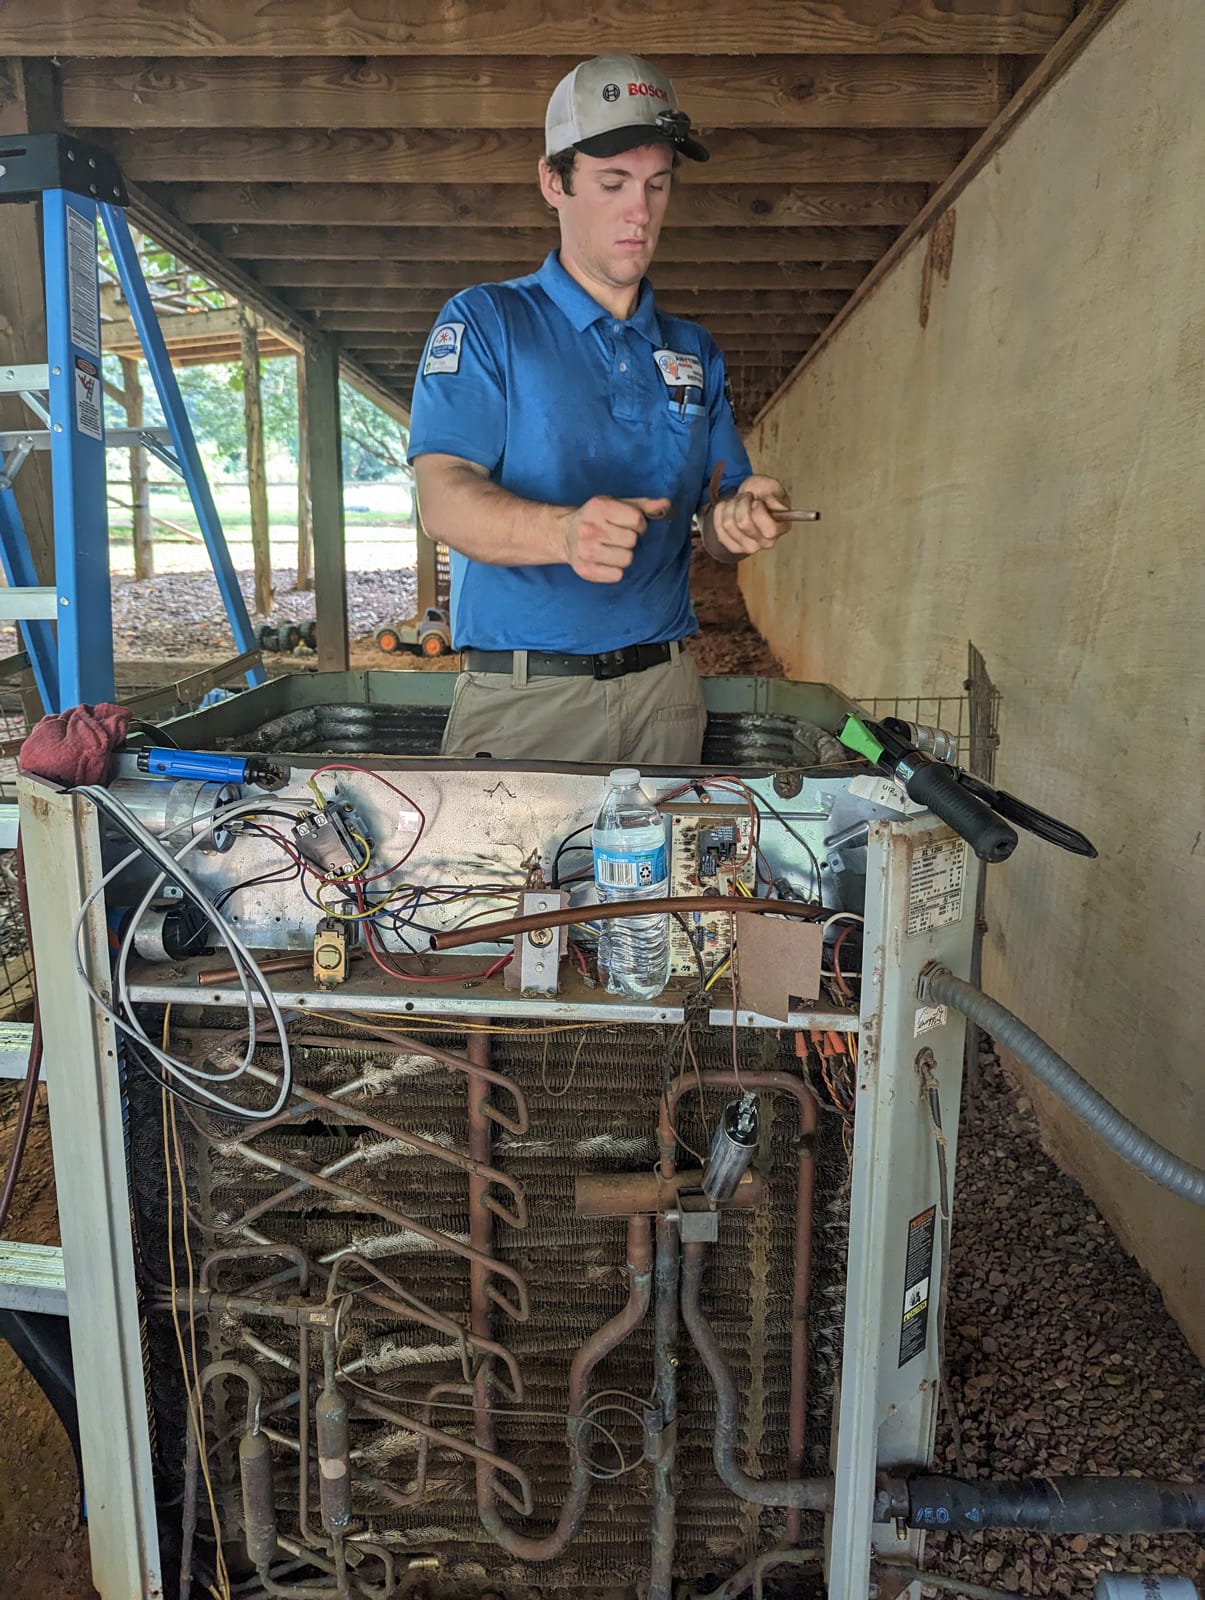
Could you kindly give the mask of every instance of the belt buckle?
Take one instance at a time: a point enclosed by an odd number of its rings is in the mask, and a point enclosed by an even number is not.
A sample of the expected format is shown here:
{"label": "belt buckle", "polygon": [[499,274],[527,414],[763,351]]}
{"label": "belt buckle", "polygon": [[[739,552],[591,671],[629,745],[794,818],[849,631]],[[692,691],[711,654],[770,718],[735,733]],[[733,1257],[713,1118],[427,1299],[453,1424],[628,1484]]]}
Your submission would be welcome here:
{"label": "belt buckle", "polygon": [[610,652],[598,653],[592,656],[592,668],[593,676],[596,681],[610,681],[624,676],[631,669],[627,661],[629,650],[619,649]]}

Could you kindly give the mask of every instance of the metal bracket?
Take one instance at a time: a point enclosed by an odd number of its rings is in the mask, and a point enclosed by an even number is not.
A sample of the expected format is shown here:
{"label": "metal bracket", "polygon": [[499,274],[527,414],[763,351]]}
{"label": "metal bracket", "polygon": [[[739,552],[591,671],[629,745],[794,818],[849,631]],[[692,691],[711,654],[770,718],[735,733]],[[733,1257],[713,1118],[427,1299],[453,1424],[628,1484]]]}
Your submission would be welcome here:
{"label": "metal bracket", "polygon": [[[556,996],[558,989],[560,959],[567,948],[567,929],[537,929],[519,936],[516,949],[516,959],[508,970],[508,985],[519,988],[524,995]],[[569,903],[567,891],[544,890],[536,892],[525,892],[521,897],[521,915],[529,915],[560,909]],[[509,973],[518,968],[515,980],[510,980]]]}
{"label": "metal bracket", "polygon": [[26,435],[11,450],[0,471],[0,489],[12,489],[15,480],[21,469],[34,447],[33,435]]}
{"label": "metal bracket", "polygon": [[130,203],[128,193],[115,157],[101,145],[66,133],[21,133],[0,141],[0,203],[22,203],[38,199],[45,191],[59,189],[124,208]]}
{"label": "metal bracket", "polygon": [[0,367],[0,394],[15,393],[31,390],[47,393],[49,384],[49,371],[48,364],[43,362],[39,364],[19,364]]}
{"label": "metal bracket", "polygon": [[701,1191],[680,1191],[678,1197],[678,1224],[680,1237],[683,1244],[694,1242],[715,1243],[718,1239],[718,1212],[708,1197]]}

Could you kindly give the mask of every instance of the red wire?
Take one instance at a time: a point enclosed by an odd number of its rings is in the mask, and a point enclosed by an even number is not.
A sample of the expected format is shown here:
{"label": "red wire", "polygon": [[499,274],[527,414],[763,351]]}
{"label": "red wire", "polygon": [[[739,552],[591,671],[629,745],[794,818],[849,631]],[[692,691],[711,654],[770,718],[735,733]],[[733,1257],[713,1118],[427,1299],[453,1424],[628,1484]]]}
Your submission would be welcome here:
{"label": "red wire", "polygon": [[[374,963],[386,974],[400,981],[416,983],[439,984],[475,981],[492,977],[513,959],[510,953],[504,955],[482,972],[461,973],[446,976],[409,974],[401,970],[392,963],[382,941],[379,953],[373,939],[380,936],[369,918],[363,923],[365,934],[365,946]],[[363,909],[363,896],[357,892],[359,907]]]}
{"label": "red wire", "polygon": [[[420,826],[411,844],[402,857],[388,867],[374,874],[356,879],[361,885],[374,882],[395,872],[408,861],[413,854],[425,830],[427,820],[425,812],[411,797],[379,773],[355,764],[335,762],[326,764],[316,769],[311,775],[311,782],[326,772],[349,772],[376,779],[406,802],[419,816]],[[339,883],[347,880],[324,878],[324,882]],[[314,876],[322,877],[315,871]]]}

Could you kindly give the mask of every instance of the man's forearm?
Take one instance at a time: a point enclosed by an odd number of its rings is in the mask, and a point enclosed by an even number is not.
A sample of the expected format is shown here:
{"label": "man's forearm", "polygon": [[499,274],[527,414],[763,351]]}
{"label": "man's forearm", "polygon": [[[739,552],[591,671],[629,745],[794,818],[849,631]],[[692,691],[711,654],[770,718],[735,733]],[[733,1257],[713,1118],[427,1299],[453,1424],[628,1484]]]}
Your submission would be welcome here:
{"label": "man's forearm", "polygon": [[469,467],[441,465],[435,473],[424,472],[421,457],[416,469],[423,525],[430,538],[477,562],[506,566],[544,565],[567,562],[566,525],[573,509],[530,501],[511,493]]}

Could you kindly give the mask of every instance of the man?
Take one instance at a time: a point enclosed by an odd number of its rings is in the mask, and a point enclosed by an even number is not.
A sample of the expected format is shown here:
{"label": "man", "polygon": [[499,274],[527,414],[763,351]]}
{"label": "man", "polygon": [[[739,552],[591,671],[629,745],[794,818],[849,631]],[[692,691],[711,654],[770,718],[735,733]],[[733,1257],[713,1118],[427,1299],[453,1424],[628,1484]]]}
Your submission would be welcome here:
{"label": "man", "polygon": [[707,160],[668,79],[647,61],[616,53],[579,64],[556,88],[548,105],[540,192],[559,217],[561,244],[530,277],[470,288],[448,302],[429,338],[413,398],[410,452],[426,532],[452,550],[452,635],[464,661],[442,747],[446,755],[614,763],[695,764],[700,754],[706,716],[695,668],[679,641],[698,630],[689,597],[690,531],[719,462],[725,463],[717,503],[702,512],[703,545],[715,559],[731,565],[774,544],[787,526],[772,514],[789,506],[779,481],[754,475],[734,423],[721,353],[701,326],[657,311],[646,273],[654,257],[678,157]]}

